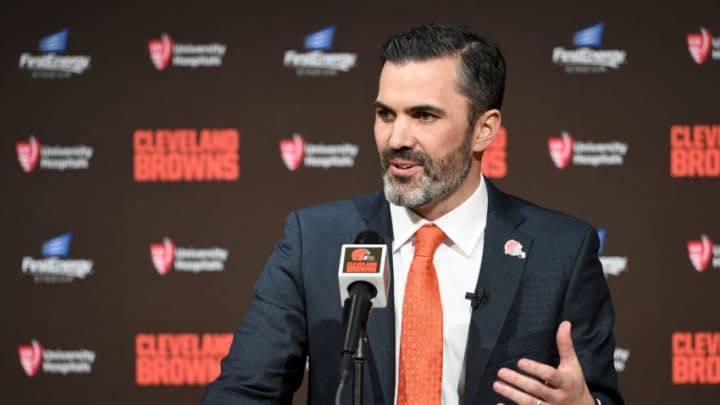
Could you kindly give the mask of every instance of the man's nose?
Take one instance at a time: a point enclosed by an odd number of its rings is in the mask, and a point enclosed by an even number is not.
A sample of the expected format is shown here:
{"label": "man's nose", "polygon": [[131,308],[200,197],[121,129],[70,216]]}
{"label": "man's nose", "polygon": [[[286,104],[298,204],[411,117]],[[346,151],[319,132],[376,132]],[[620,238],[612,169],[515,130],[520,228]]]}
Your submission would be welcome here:
{"label": "man's nose", "polygon": [[388,146],[393,149],[412,148],[415,146],[416,140],[413,134],[412,124],[411,120],[399,116],[394,122],[390,130],[388,142]]}

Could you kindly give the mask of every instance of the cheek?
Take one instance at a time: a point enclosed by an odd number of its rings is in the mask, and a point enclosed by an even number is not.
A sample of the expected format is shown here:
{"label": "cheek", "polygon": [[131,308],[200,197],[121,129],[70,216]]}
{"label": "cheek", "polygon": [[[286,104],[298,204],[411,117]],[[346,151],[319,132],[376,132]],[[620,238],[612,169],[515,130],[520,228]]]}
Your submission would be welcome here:
{"label": "cheek", "polygon": [[380,148],[387,144],[387,138],[388,124],[381,121],[383,120],[376,119],[374,125],[374,136],[377,147]]}
{"label": "cheek", "polygon": [[447,152],[456,148],[462,141],[462,136],[458,136],[459,130],[448,125],[438,126],[433,127],[432,129],[428,128],[423,132],[421,139],[419,142],[424,152],[433,157],[439,157],[444,156]]}

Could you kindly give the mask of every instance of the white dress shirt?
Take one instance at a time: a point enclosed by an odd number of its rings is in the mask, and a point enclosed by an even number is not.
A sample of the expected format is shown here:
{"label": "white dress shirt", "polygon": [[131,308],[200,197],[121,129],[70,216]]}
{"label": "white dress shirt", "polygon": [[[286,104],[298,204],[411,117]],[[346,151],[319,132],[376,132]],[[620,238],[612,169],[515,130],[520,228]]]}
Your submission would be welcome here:
{"label": "white dress shirt", "polygon": [[[470,301],[464,297],[467,292],[474,292],[479,274],[483,253],[484,231],[486,226],[488,197],[484,179],[481,177],[480,185],[472,195],[459,206],[433,222],[423,219],[408,208],[390,204],[390,211],[394,236],[393,251],[395,327],[396,345],[395,380],[398,381],[400,344],[402,333],[402,314],[405,286],[410,265],[414,255],[415,232],[425,224],[433,223],[445,233],[446,237],[436,251],[433,262],[436,268],[443,314],[443,360],[442,383],[442,405],[462,405],[464,392],[465,358],[468,333],[472,310]],[[397,398],[397,384],[395,384],[395,398]]]}

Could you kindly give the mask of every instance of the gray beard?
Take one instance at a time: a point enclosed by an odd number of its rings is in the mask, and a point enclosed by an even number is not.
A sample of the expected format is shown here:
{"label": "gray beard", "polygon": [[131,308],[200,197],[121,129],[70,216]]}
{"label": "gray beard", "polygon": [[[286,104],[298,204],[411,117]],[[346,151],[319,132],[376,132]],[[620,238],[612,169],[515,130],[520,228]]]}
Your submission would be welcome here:
{"label": "gray beard", "polygon": [[[419,182],[407,177],[392,177],[388,172],[386,167],[383,175],[384,189],[386,199],[393,204],[410,208],[423,206],[457,189],[468,176],[471,166],[472,155],[470,151],[469,137],[461,146],[437,161],[433,161],[428,158],[423,164],[423,174]],[[461,162],[465,163],[460,166]]]}

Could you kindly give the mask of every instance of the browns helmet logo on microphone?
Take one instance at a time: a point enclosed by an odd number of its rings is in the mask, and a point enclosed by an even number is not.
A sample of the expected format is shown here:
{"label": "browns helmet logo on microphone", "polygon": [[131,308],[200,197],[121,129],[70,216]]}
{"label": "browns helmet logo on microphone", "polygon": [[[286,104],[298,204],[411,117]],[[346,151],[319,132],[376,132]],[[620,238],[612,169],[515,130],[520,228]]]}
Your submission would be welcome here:
{"label": "browns helmet logo on microphone", "polygon": [[382,242],[378,243],[366,243],[342,244],[338,273],[341,296],[341,305],[347,297],[348,298],[347,288],[352,284],[359,281],[365,282],[373,285],[378,292],[377,296],[371,300],[374,308],[382,308],[386,306],[387,293],[389,285],[389,276],[387,256],[387,246]]}
{"label": "browns helmet logo on microphone", "polygon": [[379,263],[378,258],[382,257],[382,248],[355,247],[355,248],[347,246],[347,251],[349,251],[349,256],[346,251],[345,254],[346,259],[344,262],[343,271],[346,273],[379,273]]}
{"label": "browns helmet logo on microphone", "polygon": [[364,248],[357,248],[359,249],[354,249],[351,254],[351,257],[352,261],[356,262],[361,261],[367,261],[374,260],[374,258],[369,250]]}

